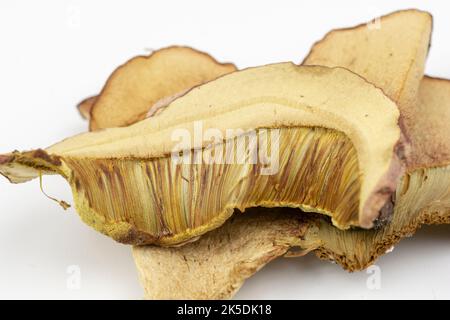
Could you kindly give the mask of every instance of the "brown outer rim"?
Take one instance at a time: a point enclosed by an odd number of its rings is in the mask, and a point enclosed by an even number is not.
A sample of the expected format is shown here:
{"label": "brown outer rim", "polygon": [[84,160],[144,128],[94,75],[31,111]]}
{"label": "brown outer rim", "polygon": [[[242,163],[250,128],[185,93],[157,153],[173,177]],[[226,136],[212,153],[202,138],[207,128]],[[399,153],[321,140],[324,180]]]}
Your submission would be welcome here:
{"label": "brown outer rim", "polygon": [[[14,160],[14,156],[10,154],[0,154],[0,166],[3,165],[5,165],[12,162]],[[0,175],[6,178],[10,183],[14,183],[8,176],[4,174],[0,171]]]}
{"label": "brown outer rim", "polygon": [[[374,226],[374,222],[380,215],[380,211],[395,192],[399,180],[401,176],[405,171],[406,166],[405,155],[410,148],[410,144],[409,140],[404,133],[404,127],[401,115],[399,109],[398,125],[400,129],[400,136],[397,142],[394,146],[393,155],[390,162],[389,168],[385,174],[380,178],[374,189],[368,197],[365,204],[363,205],[359,221],[360,227],[368,229],[372,228]],[[378,90],[389,100],[398,107],[397,103],[387,96],[381,88],[368,81],[367,79],[347,68],[338,66],[334,67],[326,67],[332,69],[344,69],[357,76]],[[321,65],[299,65],[303,67],[316,67]],[[379,209],[373,209],[372,206],[379,207]]]}
{"label": "brown outer rim", "polygon": [[[378,182],[377,186],[367,201],[373,196],[375,197],[374,204],[382,201],[386,203],[395,191],[397,184],[392,185],[392,178],[395,177],[395,172],[400,172],[397,181],[399,177],[406,169],[411,149],[411,143],[407,133],[402,114],[400,113],[398,122],[401,132],[401,136],[396,146],[396,150],[389,169],[383,178]],[[316,46],[327,40],[330,35],[336,32],[342,32],[354,30],[364,27],[368,22],[364,22],[351,27],[337,28],[329,31],[319,40],[314,42],[305,58],[302,61],[300,65],[303,65],[313,53]],[[387,18],[406,12],[414,12],[427,14],[431,20],[431,25],[430,38],[427,53],[427,57],[430,49],[434,24],[432,14],[426,11],[413,8],[405,9],[394,11],[385,15],[380,16],[380,19]],[[380,216],[380,212],[374,212],[369,208],[365,208],[369,205],[364,205],[363,211],[368,210],[368,217],[360,216],[359,221],[362,228],[372,228],[374,224],[373,222]],[[385,96],[387,97],[397,105],[397,103],[387,96],[382,88],[381,88],[373,84],[372,85],[382,91]],[[388,189],[381,188],[382,181],[386,181],[388,185]],[[445,81],[447,79],[429,77],[431,78]],[[359,77],[363,78],[366,82],[371,83],[362,76],[357,74]],[[346,69],[355,74],[355,72],[344,67],[340,67]],[[399,161],[402,165],[396,165]]]}
{"label": "brown outer rim", "polygon": [[[148,55],[142,55],[134,56],[118,67],[111,73],[102,89],[97,96],[100,97],[103,93],[109,86],[109,83],[113,75],[119,70],[127,65],[132,60],[140,58],[149,59],[155,55],[159,54],[164,51],[170,49],[187,49],[197,54],[201,54],[216,64],[226,66],[233,66],[236,70],[232,72],[238,70],[235,64],[230,62],[220,62],[216,60],[213,56],[206,52],[198,50],[194,48],[189,46],[177,45],[173,45],[158,49],[153,51]],[[95,118],[93,114],[97,104],[97,100],[93,105],[90,111],[89,131],[93,131],[98,129],[93,128],[95,123]]]}
{"label": "brown outer rim", "polygon": [[[333,29],[329,31],[319,40],[313,43],[313,44],[310,48],[309,52],[300,64],[303,65],[306,61],[312,54],[314,50],[315,47],[319,44],[325,41],[332,33],[336,32],[351,31],[366,26],[368,22],[364,22],[350,27],[339,28]],[[433,21],[433,15],[430,13],[426,11],[413,8],[408,8],[410,9],[405,9],[397,10],[379,17],[380,19],[387,18],[406,12],[413,12],[424,13],[428,15],[431,19]],[[431,34],[433,33],[433,22],[432,24],[431,29]],[[429,49],[431,45],[431,36],[430,37],[430,40]]]}

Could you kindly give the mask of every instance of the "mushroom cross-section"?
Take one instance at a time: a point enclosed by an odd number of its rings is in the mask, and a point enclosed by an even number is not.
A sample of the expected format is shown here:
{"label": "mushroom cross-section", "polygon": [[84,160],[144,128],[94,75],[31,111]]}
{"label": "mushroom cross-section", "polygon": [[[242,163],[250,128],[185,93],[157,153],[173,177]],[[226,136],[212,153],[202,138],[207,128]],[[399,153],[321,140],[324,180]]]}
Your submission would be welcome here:
{"label": "mushroom cross-section", "polygon": [[[83,134],[65,140],[46,149],[3,155],[0,162],[0,172],[14,182],[22,182],[46,173],[58,173],[67,179],[73,190],[76,208],[85,222],[120,242],[136,244],[150,243],[167,244],[181,243],[217,227],[230,217],[235,208],[288,206],[329,215],[336,226],[344,229],[352,226],[371,227],[395,189],[402,167],[398,154],[402,148],[398,123],[399,112],[395,104],[378,89],[354,73],[341,68],[299,66],[289,63],[281,63],[236,72],[195,88],[166,107],[164,112],[125,128],[115,128]],[[230,161],[226,150],[228,146],[246,150],[241,158],[238,151]],[[188,135],[189,146],[180,142],[179,137]],[[199,125],[205,134],[198,139]],[[217,154],[227,154],[226,160]]]}

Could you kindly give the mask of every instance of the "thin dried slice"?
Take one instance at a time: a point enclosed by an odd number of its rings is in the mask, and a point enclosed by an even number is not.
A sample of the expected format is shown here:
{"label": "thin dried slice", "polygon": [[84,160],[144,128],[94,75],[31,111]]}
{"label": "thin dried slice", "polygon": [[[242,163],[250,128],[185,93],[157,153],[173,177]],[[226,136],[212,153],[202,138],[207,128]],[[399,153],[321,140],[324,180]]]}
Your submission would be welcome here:
{"label": "thin dried slice", "polygon": [[419,104],[413,108],[407,113],[410,120],[408,129],[410,133],[411,137],[412,148],[411,159],[408,167],[409,171],[426,168],[431,169],[450,165],[450,88],[449,81],[444,79],[426,77],[422,82],[420,88],[420,97]]}
{"label": "thin dried slice", "polygon": [[114,71],[107,81],[99,96],[86,103],[80,104],[84,109],[90,109],[90,130],[95,130],[105,128],[126,126],[140,120],[144,119],[149,108],[159,100],[179,93],[198,85],[215,79],[236,70],[235,65],[228,63],[220,63],[206,53],[187,47],[174,46],[155,51],[151,55],[135,57]]}
{"label": "thin dried slice", "polygon": [[[291,206],[330,215],[335,224],[343,228],[355,225],[370,227],[390,197],[402,168],[397,155],[400,135],[397,106],[379,90],[358,76],[344,69],[320,67],[298,67],[288,62],[236,72],[196,88],[172,103],[160,114],[125,128],[116,128],[80,135],[43,150],[3,155],[0,164],[0,171],[13,182],[22,182],[42,173],[58,173],[67,179],[73,189],[76,208],[85,222],[120,242],[136,244],[148,243],[169,244],[181,243],[217,227],[230,217],[234,208]],[[178,129],[191,138],[195,135],[200,123],[205,130],[212,128],[227,138],[228,145],[250,145],[249,152],[263,147],[264,143],[279,147],[278,157],[271,162],[278,165],[272,175],[261,174],[265,167],[260,163],[238,163],[186,164],[174,165],[169,154],[181,152],[192,160],[196,150],[213,151],[224,147],[225,141],[202,141],[196,138],[188,149],[171,138]],[[262,145],[246,144],[247,130],[254,130]],[[275,127],[279,134],[271,143],[272,132]]]}
{"label": "thin dried slice", "polygon": [[412,128],[416,125],[417,115],[421,110],[414,110],[421,107],[417,100],[417,94],[423,75],[426,58],[429,48],[432,25],[432,18],[429,13],[416,10],[403,10],[381,17],[377,27],[370,24],[364,24],[351,28],[334,30],[330,32],[313,46],[309,54],[304,60],[303,65],[320,65],[332,67],[344,67],[362,76],[383,90],[388,96],[398,104],[400,110],[404,133],[412,142],[412,150],[407,152],[406,156],[410,166],[416,166],[416,160],[423,152],[421,144],[414,140],[418,136]]}
{"label": "thin dried slice", "polygon": [[[163,97],[159,100],[147,110],[146,117],[149,117],[157,114],[164,108],[177,98],[187,93],[191,88],[187,89],[189,90],[185,90],[167,97]],[[81,101],[77,106],[79,112],[83,119],[90,119],[91,115],[91,111],[94,104],[98,96],[91,96]],[[131,108],[124,106],[123,109],[124,117],[128,116],[133,117],[134,112]],[[199,83],[195,85],[200,85],[203,83]]]}
{"label": "thin dried slice", "polygon": [[[162,109],[168,105],[177,98],[180,97],[189,91],[191,88],[189,90],[185,90],[168,97],[163,97],[159,100],[147,110],[146,117],[149,117],[158,114]],[[91,110],[98,96],[91,96],[81,101],[77,106],[79,112],[81,116],[85,119],[90,119]],[[124,106],[122,112],[123,110],[123,116],[126,117],[128,116],[133,117],[134,112],[131,108]],[[196,85],[202,84],[201,82]]]}
{"label": "thin dried slice", "polygon": [[[416,217],[419,211],[430,208],[439,213],[449,211],[448,194],[450,180],[447,175],[450,162],[450,96],[450,88],[448,80],[426,77],[421,81],[419,90],[415,90],[416,84],[420,78],[429,44],[431,25],[431,16],[427,13],[414,10],[395,12],[380,19],[381,30],[371,30],[364,26],[332,31],[323,39],[315,44],[305,61],[306,64],[319,64],[345,67],[364,76],[367,80],[381,87],[392,98],[398,102],[404,129],[412,146],[411,150],[407,155],[408,164],[406,174],[399,186],[394,203],[396,207],[393,221],[388,227],[396,229],[397,236],[405,235],[416,229],[420,219]],[[433,218],[433,214],[426,218],[427,222],[435,222],[448,221],[439,214]],[[403,73],[405,80],[396,85],[395,79]],[[411,204],[404,202],[410,193],[414,195],[410,198]],[[343,55],[347,52],[351,57]],[[416,29],[416,34],[410,31]]]}
{"label": "thin dried slice", "polygon": [[82,117],[89,120],[91,116],[91,112],[92,108],[96,101],[97,97],[98,96],[91,96],[81,101],[77,106],[79,112]]}
{"label": "thin dried slice", "polygon": [[245,280],[273,259],[284,254],[294,245],[309,246],[302,238],[306,232],[306,228],[310,224],[303,222],[305,216],[296,212],[289,213],[274,209],[257,208],[249,211],[244,214],[236,214],[225,223],[222,227],[203,236],[198,241],[179,247],[137,246],[133,248],[133,255],[147,299],[228,299],[238,290]]}

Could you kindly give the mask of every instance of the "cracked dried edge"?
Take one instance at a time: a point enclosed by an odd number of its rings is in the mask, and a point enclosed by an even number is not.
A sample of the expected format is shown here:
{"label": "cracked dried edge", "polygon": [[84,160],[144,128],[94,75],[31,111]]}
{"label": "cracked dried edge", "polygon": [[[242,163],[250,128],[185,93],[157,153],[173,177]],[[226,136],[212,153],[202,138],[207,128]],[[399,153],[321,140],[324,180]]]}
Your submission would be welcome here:
{"label": "cracked dried edge", "polygon": [[[435,150],[437,144],[426,141],[429,137],[422,138],[423,134],[414,130],[422,127],[417,125],[417,121],[422,121],[421,125],[425,125],[431,121],[422,114],[422,106],[418,100],[418,93],[424,73],[426,59],[430,45],[432,26],[432,16],[426,12],[412,9],[399,11],[384,16],[379,19],[380,28],[371,28],[365,23],[355,27],[333,30],[326,34],[324,38],[314,44],[307,57],[303,60],[303,65],[321,65],[331,67],[344,67],[360,75],[378,87],[398,105],[400,110],[400,123],[403,132],[410,143],[405,151],[405,155],[409,168],[418,168],[424,165],[441,165],[439,159],[431,163],[429,154],[437,151],[439,155],[442,150]],[[439,141],[443,140],[439,136],[435,136]],[[446,141],[445,146],[449,146],[450,142]],[[433,151],[428,150],[431,144]]]}
{"label": "cracked dried edge", "polygon": [[[182,243],[219,226],[232,214],[234,208],[244,209],[255,206],[291,206],[331,215],[335,225],[345,229],[355,224],[370,228],[394,190],[401,171],[401,163],[397,156],[400,135],[397,106],[379,90],[358,76],[344,69],[319,67],[297,67],[290,62],[249,69],[228,75],[194,89],[168,106],[160,114],[125,128],[115,128],[84,134],[68,139],[47,149],[6,155],[10,159],[0,164],[0,171],[14,182],[23,182],[40,173],[59,173],[68,180],[73,189],[76,209],[87,224],[121,242],[134,244],[155,243],[168,245]],[[178,145],[170,140],[175,129],[185,129],[192,134],[194,124],[201,119],[204,129],[215,128],[223,132],[229,129],[255,129],[260,139],[264,128],[280,128],[280,169],[277,174],[270,176],[260,175],[258,164],[205,165],[201,166],[183,165],[172,167],[169,163],[169,154]],[[326,195],[314,181],[322,176],[324,183],[342,194],[359,195],[345,202],[335,202],[332,192]],[[332,169],[320,174],[321,168],[309,164],[315,161],[323,161],[324,167],[342,164],[342,173]],[[211,200],[202,202],[200,198],[212,188],[218,192],[210,193]],[[237,134],[231,140],[238,144],[245,140],[245,135]],[[188,150],[205,148],[208,143],[201,142]],[[185,178],[189,173],[193,183],[188,183]],[[254,120],[256,112],[260,117],[256,126]],[[333,175],[339,180],[326,182]],[[317,175],[302,170],[317,170]],[[335,149],[343,148],[342,155]],[[382,135],[385,139],[373,139]],[[317,139],[317,143],[311,144],[311,140]],[[21,170],[27,168],[22,176]],[[298,145],[299,140],[306,142]]]}

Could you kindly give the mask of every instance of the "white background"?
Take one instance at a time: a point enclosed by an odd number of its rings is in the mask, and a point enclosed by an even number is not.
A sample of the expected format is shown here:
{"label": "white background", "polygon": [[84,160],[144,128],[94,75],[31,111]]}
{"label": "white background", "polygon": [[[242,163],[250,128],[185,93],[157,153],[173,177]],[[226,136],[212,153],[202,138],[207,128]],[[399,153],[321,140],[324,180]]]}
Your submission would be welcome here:
{"label": "white background", "polygon": [[[428,59],[427,74],[450,78],[450,9],[448,1],[237,1],[60,1],[0,1],[0,152],[47,146],[63,138],[86,130],[86,126],[75,110],[76,103],[86,96],[97,93],[112,70],[132,56],[147,53],[151,50],[174,44],[187,45],[209,52],[220,61],[234,61],[239,68],[288,60],[300,63],[312,44],[332,28],[351,26],[400,8],[416,7],[429,10],[435,18],[432,50]],[[0,298],[112,298],[138,299],[142,297],[129,247],[118,244],[94,231],[82,223],[73,209],[66,212],[42,195],[37,181],[21,185],[11,185],[4,179],[0,179]],[[312,257],[277,260],[248,281],[235,298],[450,298],[450,226],[426,227],[413,238],[404,240],[395,250],[378,261],[381,272],[381,290],[371,290],[365,285],[369,275],[365,272],[349,274],[336,265]],[[61,177],[45,177],[44,181],[46,192],[60,199],[72,200],[69,188]],[[80,266],[81,274],[81,288],[75,291],[67,287],[68,269],[72,265]]]}

